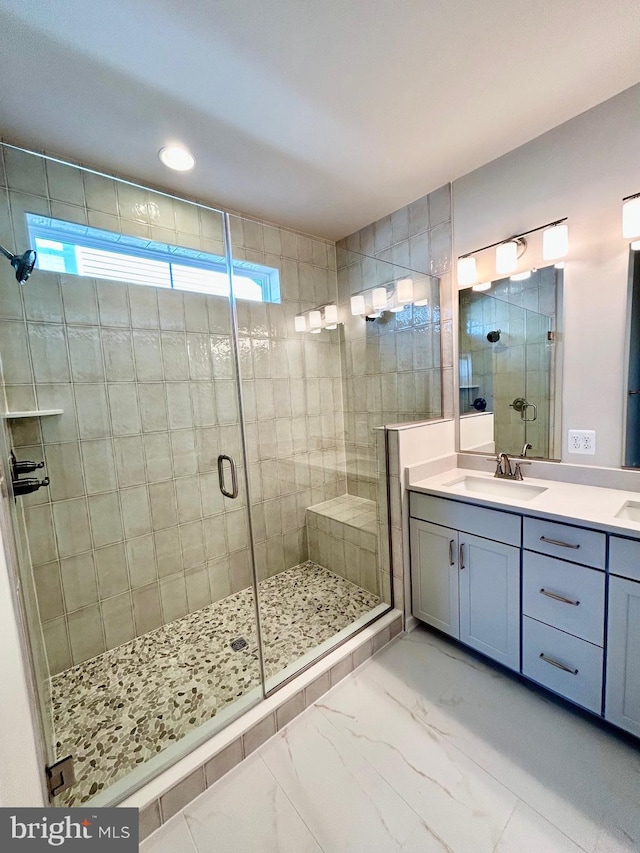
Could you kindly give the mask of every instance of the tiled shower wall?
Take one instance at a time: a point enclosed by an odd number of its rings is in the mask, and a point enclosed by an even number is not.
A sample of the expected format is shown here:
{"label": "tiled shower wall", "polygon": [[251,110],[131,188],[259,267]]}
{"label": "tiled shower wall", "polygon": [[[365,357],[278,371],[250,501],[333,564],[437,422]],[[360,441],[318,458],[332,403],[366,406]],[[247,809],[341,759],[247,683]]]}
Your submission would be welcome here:
{"label": "tiled shower wall", "polygon": [[[348,493],[376,500],[378,487],[375,429],[383,425],[432,419],[453,413],[452,331],[450,281],[451,255],[451,185],[446,185],[351,235],[337,244],[339,301],[345,318],[342,374],[344,399],[347,481]],[[429,283],[430,295],[428,305],[408,307],[396,314],[387,313],[372,323],[350,315],[349,300],[352,294],[405,276],[420,277]]]}
{"label": "tiled shower wall", "polygon": [[[46,647],[52,672],[57,672],[250,585],[245,496],[234,502],[221,498],[215,463],[219,452],[241,456],[227,301],[223,298],[35,272],[25,287],[19,287],[8,264],[0,267],[0,345],[9,411],[61,407],[61,416],[10,421],[11,439],[19,459],[45,460],[51,486],[18,501],[25,516]],[[259,576],[271,575],[306,559],[305,508],[346,491],[338,332],[305,338],[292,329],[295,313],[336,296],[335,250],[332,244],[234,216],[232,231],[234,256],[280,268],[282,304],[238,303],[238,321]],[[221,218],[218,213],[6,147],[0,165],[0,242],[21,252],[27,247],[23,212],[27,211],[223,255]]]}

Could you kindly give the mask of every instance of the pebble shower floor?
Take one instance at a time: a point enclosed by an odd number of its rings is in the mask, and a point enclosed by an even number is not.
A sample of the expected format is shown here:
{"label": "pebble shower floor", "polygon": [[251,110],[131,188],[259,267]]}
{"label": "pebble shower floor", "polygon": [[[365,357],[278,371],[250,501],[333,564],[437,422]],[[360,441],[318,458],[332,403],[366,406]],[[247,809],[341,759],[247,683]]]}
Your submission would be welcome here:
{"label": "pebble shower floor", "polygon": [[[252,589],[246,589],[61,673],[52,678],[52,697],[58,756],[74,755],[76,783],[61,796],[58,804],[65,807],[80,805],[213,716],[260,682]],[[261,621],[263,630],[266,677],[274,676],[305,653],[336,634],[379,603],[379,598],[309,560],[260,583]],[[245,648],[233,652],[230,643],[242,635],[248,641]]]}

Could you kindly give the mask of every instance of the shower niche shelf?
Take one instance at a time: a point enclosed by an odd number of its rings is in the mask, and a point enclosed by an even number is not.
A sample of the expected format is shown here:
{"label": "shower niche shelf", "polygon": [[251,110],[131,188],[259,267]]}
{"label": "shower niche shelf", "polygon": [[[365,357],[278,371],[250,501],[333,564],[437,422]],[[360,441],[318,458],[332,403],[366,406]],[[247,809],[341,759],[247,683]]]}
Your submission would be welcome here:
{"label": "shower niche shelf", "polygon": [[3,418],[8,420],[13,419],[32,418],[59,415],[63,414],[63,409],[44,409],[42,410],[35,410],[11,412],[6,412],[2,414]]}

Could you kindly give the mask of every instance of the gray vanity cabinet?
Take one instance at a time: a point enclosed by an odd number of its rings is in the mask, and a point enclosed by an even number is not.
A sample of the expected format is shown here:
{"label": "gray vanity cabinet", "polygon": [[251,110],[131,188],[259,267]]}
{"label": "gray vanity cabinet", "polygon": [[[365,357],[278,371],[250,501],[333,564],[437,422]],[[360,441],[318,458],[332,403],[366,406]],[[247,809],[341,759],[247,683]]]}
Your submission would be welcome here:
{"label": "gray vanity cabinet", "polygon": [[458,500],[410,491],[410,522],[412,615],[551,690],[640,738],[640,539],[627,538],[565,522],[484,507]]}
{"label": "gray vanity cabinet", "polygon": [[[412,493],[410,503],[412,516],[410,526],[412,574],[412,612],[416,617],[450,635],[512,669],[519,670],[520,648],[520,518],[514,515]],[[423,520],[426,513],[441,524]],[[493,537],[478,536],[479,531]]]}
{"label": "gray vanity cabinet", "polygon": [[542,685],[597,714],[601,714],[604,655],[604,641],[606,534],[576,526],[552,522],[545,519],[524,517],[523,528],[523,617],[522,673]]}
{"label": "gray vanity cabinet", "polygon": [[459,585],[457,559],[457,531],[423,521],[411,519],[411,544],[412,564],[420,567],[420,571],[412,571],[412,598],[414,615],[423,621],[454,637],[459,639]]}
{"label": "gray vanity cabinet", "polygon": [[610,545],[609,611],[608,617],[607,672],[605,707],[605,718],[640,738],[640,542],[611,536]]}
{"label": "gray vanity cabinet", "polygon": [[510,668],[519,671],[520,663],[520,551],[517,547],[460,532],[459,560],[460,640],[480,652]]}

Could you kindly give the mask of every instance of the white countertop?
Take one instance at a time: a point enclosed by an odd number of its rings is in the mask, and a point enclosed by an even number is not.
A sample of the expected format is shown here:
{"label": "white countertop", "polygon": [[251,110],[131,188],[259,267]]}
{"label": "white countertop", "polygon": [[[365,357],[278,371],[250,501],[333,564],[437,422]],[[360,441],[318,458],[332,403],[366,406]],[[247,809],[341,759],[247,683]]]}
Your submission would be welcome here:
{"label": "white countertop", "polygon": [[507,487],[520,484],[543,487],[545,491],[530,499],[519,499],[510,495],[506,497],[475,492],[461,492],[452,484],[464,477],[494,481],[493,474],[462,468],[452,468],[444,472],[408,485],[410,491],[455,499],[471,504],[505,510],[591,527],[611,533],[618,533],[640,539],[640,522],[614,517],[627,500],[640,505],[640,494],[636,492],[549,480],[524,477],[524,481],[495,480]]}

